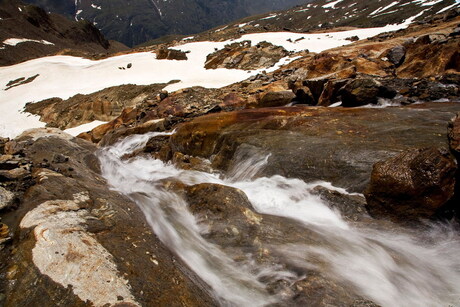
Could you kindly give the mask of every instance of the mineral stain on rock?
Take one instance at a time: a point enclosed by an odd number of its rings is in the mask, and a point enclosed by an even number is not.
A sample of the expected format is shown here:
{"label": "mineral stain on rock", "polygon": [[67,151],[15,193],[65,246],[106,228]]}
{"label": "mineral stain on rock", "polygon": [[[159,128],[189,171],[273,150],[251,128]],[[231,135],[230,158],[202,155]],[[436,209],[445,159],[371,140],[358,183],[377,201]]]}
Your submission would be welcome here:
{"label": "mineral stain on rock", "polygon": [[75,294],[83,301],[89,301],[95,306],[102,306],[128,303],[132,306],[140,306],[131,293],[128,281],[121,277],[115,264],[111,261],[112,256],[91,234],[87,232],[82,224],[91,217],[90,213],[82,207],[90,200],[87,193],[74,194],[74,200],[62,200],[46,201],[25,215],[20,224],[21,228],[34,228],[36,243],[32,251],[33,261],[43,275],[47,275],[54,281],[66,288],[70,286]]}

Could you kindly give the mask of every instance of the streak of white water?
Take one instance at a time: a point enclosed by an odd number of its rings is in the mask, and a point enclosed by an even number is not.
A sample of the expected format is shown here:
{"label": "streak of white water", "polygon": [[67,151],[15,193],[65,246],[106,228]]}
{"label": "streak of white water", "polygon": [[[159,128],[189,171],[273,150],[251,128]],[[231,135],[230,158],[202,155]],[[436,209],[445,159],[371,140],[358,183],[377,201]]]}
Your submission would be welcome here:
{"label": "streak of white water", "polygon": [[[327,183],[315,183],[309,184],[297,179],[290,179],[279,176],[252,179],[268,161],[268,157],[251,152],[252,159],[248,159],[247,153],[239,152],[241,163],[234,167],[229,178],[223,179],[213,174],[181,170],[157,160],[141,157],[123,161],[122,156],[144,146],[149,138],[156,134],[152,134],[129,137],[117,144],[102,151],[100,157],[103,174],[113,188],[131,197],[142,209],[149,223],[161,240],[182,258],[214,291],[222,305],[251,306],[266,305],[279,300],[279,296],[268,294],[259,278],[285,279],[289,282],[295,281],[297,275],[277,267],[263,267],[250,262],[237,264],[218,247],[204,240],[200,233],[200,228],[192,214],[188,211],[186,202],[177,195],[162,189],[160,181],[167,178],[173,178],[186,184],[217,183],[239,188],[245,192],[256,211],[300,221],[307,229],[318,234],[324,242],[320,245],[308,245],[302,242],[271,246],[274,250],[280,253],[286,263],[295,264],[296,268],[316,269],[328,277],[351,286],[359,294],[385,307],[405,307],[460,306],[460,236],[450,225],[436,226],[417,233],[393,226],[349,225],[319,197],[312,194],[311,190],[318,185],[332,186]],[[321,259],[320,264],[310,259]],[[333,188],[343,193],[341,189]]]}

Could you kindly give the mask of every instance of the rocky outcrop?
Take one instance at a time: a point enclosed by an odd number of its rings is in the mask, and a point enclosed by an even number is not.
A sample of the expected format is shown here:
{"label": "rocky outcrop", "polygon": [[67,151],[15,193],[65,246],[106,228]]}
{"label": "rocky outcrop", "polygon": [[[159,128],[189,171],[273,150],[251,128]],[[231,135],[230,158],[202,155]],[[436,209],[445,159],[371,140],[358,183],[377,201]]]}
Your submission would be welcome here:
{"label": "rocky outcrop", "polygon": [[421,218],[431,218],[453,197],[455,184],[455,173],[457,169],[457,163],[445,148],[438,148],[430,147],[421,149],[410,149],[392,158],[375,164],[373,169],[369,186],[365,192],[369,213],[376,217],[388,217],[396,221],[412,221]]}
{"label": "rocky outcrop", "polygon": [[179,50],[167,48],[160,48],[156,50],[156,59],[161,60],[188,60],[186,52]]}
{"label": "rocky outcrop", "polygon": [[261,42],[254,46],[252,46],[250,41],[243,41],[241,42],[233,43],[224,47],[224,48],[208,55],[205,64],[205,69],[213,69],[220,68],[235,69],[252,70],[271,67],[278,62],[281,58],[285,57],[289,54],[283,47],[277,46],[267,42]]}
{"label": "rocky outcrop", "polygon": [[110,121],[121,115],[124,109],[150,104],[157,103],[157,97],[166,84],[153,84],[148,86],[128,85],[117,86],[104,89],[95,93],[86,95],[78,94],[68,99],[53,98],[34,103],[30,103],[26,105],[25,110],[30,113],[40,115],[40,120],[47,123],[48,127],[56,127],[62,129],[67,129],[96,120],[105,121]]}
{"label": "rocky outcrop", "polygon": [[[5,306],[46,305],[53,301],[69,306],[85,306],[90,303],[95,306],[114,305],[144,306],[149,305],[166,305],[209,306],[215,304],[197,278],[173,256],[151,231],[138,207],[130,200],[109,189],[105,181],[99,174],[98,160],[93,154],[96,148],[89,143],[49,128],[26,132],[15,141],[22,150],[23,157],[33,166],[28,172],[30,180],[29,186],[21,197],[17,209],[10,214],[1,215],[7,220],[12,238],[0,253],[1,260],[2,288],[6,297]],[[16,179],[21,182],[27,179]]]}
{"label": "rocky outcrop", "polygon": [[[198,118],[179,126],[176,133],[171,138],[171,148],[173,152],[180,152],[187,155],[212,159],[213,167],[224,171],[234,168],[238,162],[235,156],[236,151],[255,148],[262,154],[270,154],[267,166],[260,175],[270,176],[277,174],[289,177],[300,178],[308,182],[321,179],[351,190],[362,192],[367,185],[374,164],[409,148],[432,146],[446,146],[445,130],[448,122],[458,109],[458,105],[454,103],[438,104],[433,103],[408,107],[377,109],[349,109],[310,107],[271,108],[247,110],[209,115]],[[411,129],[407,129],[407,121],[411,121]]]}

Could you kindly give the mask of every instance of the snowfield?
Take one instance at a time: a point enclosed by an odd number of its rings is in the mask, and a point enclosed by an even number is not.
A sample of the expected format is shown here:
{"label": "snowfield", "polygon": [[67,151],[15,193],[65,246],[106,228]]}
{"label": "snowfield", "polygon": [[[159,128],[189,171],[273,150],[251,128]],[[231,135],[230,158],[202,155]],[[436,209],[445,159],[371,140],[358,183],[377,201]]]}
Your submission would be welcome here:
{"label": "snowfield", "polygon": [[[207,70],[204,67],[206,56],[218,49],[222,49],[226,44],[246,40],[250,40],[254,45],[264,40],[276,45],[280,45],[290,51],[299,51],[307,49],[313,53],[352,43],[345,38],[356,35],[361,39],[373,36],[383,32],[394,31],[406,27],[418,16],[414,16],[401,24],[377,28],[361,29],[348,31],[316,34],[306,34],[287,32],[261,33],[243,35],[240,39],[221,42],[199,42],[187,43],[174,48],[189,52],[187,61],[163,60],[157,60],[155,53],[145,52],[135,53],[118,56],[96,61],[70,56],[54,56],[41,58],[6,67],[0,67],[0,137],[15,137],[25,130],[31,128],[44,127],[45,123],[39,121],[39,117],[21,112],[27,102],[37,102],[48,98],[57,97],[65,99],[77,94],[89,94],[111,86],[126,84],[146,85],[156,83],[166,83],[174,79],[181,81],[167,86],[165,90],[172,91],[193,86],[201,86],[209,88],[219,88],[245,79],[263,70],[248,71],[223,69]],[[20,78],[28,78],[37,74],[40,75],[32,82],[14,87],[7,90],[7,84],[11,81]],[[272,71],[295,59],[293,58],[284,58],[276,65],[266,71]],[[97,122],[89,126],[84,126],[80,129],[70,130],[73,134],[93,128]],[[133,66],[128,69],[128,63]]]}

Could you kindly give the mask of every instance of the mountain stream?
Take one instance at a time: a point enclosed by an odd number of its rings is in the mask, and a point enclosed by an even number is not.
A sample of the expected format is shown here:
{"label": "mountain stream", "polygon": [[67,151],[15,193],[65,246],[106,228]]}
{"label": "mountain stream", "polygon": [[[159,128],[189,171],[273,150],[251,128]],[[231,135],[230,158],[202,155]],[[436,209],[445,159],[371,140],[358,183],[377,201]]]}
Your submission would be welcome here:
{"label": "mountain stream", "polygon": [[[144,147],[150,138],[164,133],[149,133],[128,137],[112,146],[102,149],[99,155],[103,174],[112,188],[134,200],[143,211],[148,222],[158,237],[192,269],[212,290],[217,301],[224,306],[263,306],[276,304],[288,299],[290,294],[282,290],[267,291],[267,284],[282,281],[289,286],[302,279],[312,270],[319,271],[331,279],[351,287],[357,294],[384,307],[431,306],[460,306],[460,238],[453,225],[428,225],[421,232],[398,227],[380,227],[370,223],[362,225],[349,222],[317,195],[310,193],[318,185],[344,193],[343,189],[333,187],[326,182],[306,183],[297,179],[290,179],[279,176],[256,178],[257,171],[267,163],[267,155],[255,156],[244,160],[226,176],[196,171],[182,170],[158,160],[144,156],[126,159],[126,155]],[[246,257],[236,260],[230,249],[208,241],[202,234],[206,231],[198,218],[192,215],[184,198],[173,192],[167,190],[160,184],[163,179],[175,179],[187,185],[203,183],[213,183],[238,188],[245,193],[257,213],[274,216],[283,221],[294,221],[308,233],[314,233],[321,243],[299,242],[274,242],[270,248],[278,252],[286,265],[270,263],[261,263],[255,260],[256,256],[241,252]]]}

